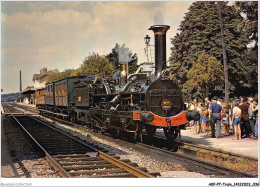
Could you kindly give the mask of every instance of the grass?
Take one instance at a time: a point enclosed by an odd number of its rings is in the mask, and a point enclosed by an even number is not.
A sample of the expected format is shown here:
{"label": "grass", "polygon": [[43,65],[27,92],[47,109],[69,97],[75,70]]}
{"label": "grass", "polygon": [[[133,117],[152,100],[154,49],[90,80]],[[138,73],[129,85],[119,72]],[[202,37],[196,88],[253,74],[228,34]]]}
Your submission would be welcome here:
{"label": "grass", "polygon": [[235,164],[234,161],[230,160],[230,159],[226,161],[220,162],[219,165],[221,165],[225,167],[239,171],[246,172],[244,171],[254,170],[258,170],[258,161],[254,161],[243,158],[244,159],[238,160]]}

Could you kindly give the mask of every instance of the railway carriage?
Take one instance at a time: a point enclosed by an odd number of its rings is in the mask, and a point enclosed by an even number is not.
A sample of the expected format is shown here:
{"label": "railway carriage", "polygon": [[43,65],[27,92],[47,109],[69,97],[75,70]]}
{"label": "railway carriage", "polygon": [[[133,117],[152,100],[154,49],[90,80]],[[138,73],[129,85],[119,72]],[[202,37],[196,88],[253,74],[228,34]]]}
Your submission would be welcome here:
{"label": "railway carriage", "polygon": [[46,105],[49,106],[50,111],[52,107],[53,109],[55,106],[55,90],[54,83],[50,83],[46,85]]}
{"label": "railway carriage", "polygon": [[46,104],[46,97],[45,99],[46,95],[46,91],[45,88],[41,88],[43,89],[39,89],[35,91],[36,105],[38,106],[42,105],[41,106]]}

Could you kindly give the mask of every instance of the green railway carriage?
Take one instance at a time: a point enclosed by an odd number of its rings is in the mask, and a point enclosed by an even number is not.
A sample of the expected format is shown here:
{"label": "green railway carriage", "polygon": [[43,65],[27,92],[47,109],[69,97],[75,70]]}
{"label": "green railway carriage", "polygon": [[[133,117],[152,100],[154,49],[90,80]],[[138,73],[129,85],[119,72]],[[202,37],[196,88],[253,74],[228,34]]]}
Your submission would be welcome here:
{"label": "green railway carriage", "polygon": [[64,107],[68,108],[74,106],[75,104],[75,90],[73,86],[73,82],[79,79],[78,77],[70,77],[62,80],[58,81],[54,83],[55,95],[55,101],[54,101],[56,106],[59,107]]}
{"label": "green railway carriage", "polygon": [[72,121],[74,121],[75,117],[74,107],[75,105],[75,91],[74,87],[73,82],[78,80],[82,77],[76,76],[75,77],[71,77],[65,78],[56,82],[55,81],[53,85],[54,91],[54,96],[53,101],[55,106],[54,115],[64,119],[68,119]]}
{"label": "green railway carriage", "polygon": [[46,105],[38,110],[42,113],[48,113],[48,115],[57,116],[64,119],[68,119],[74,122],[76,114],[74,111],[75,101],[75,91],[73,83],[79,80],[85,76],[75,76],[73,77],[68,77],[58,81],[47,84],[45,89],[46,91]]}

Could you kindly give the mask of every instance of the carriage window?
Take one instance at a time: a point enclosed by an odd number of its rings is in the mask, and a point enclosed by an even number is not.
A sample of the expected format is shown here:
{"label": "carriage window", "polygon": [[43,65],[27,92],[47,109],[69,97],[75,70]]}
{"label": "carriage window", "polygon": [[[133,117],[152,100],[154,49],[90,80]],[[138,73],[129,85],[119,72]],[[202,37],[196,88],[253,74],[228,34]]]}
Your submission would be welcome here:
{"label": "carriage window", "polygon": [[56,96],[58,93],[58,85],[56,85],[55,88]]}
{"label": "carriage window", "polygon": [[64,93],[67,93],[67,83],[65,83],[64,86]]}

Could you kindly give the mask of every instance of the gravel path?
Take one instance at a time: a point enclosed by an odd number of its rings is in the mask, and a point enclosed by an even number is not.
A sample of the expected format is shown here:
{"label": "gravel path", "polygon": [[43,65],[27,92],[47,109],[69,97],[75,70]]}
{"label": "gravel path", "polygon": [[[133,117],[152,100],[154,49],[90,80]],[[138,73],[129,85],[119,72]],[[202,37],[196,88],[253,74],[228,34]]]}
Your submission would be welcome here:
{"label": "gravel path", "polygon": [[[18,172],[18,177],[29,178],[54,178],[60,177],[59,175],[46,160],[42,154],[37,150],[35,148],[32,141],[28,137],[22,130],[18,124],[11,118],[4,117],[2,125],[2,129],[6,138],[8,149],[15,167]],[[9,175],[4,177],[10,177]]]}

